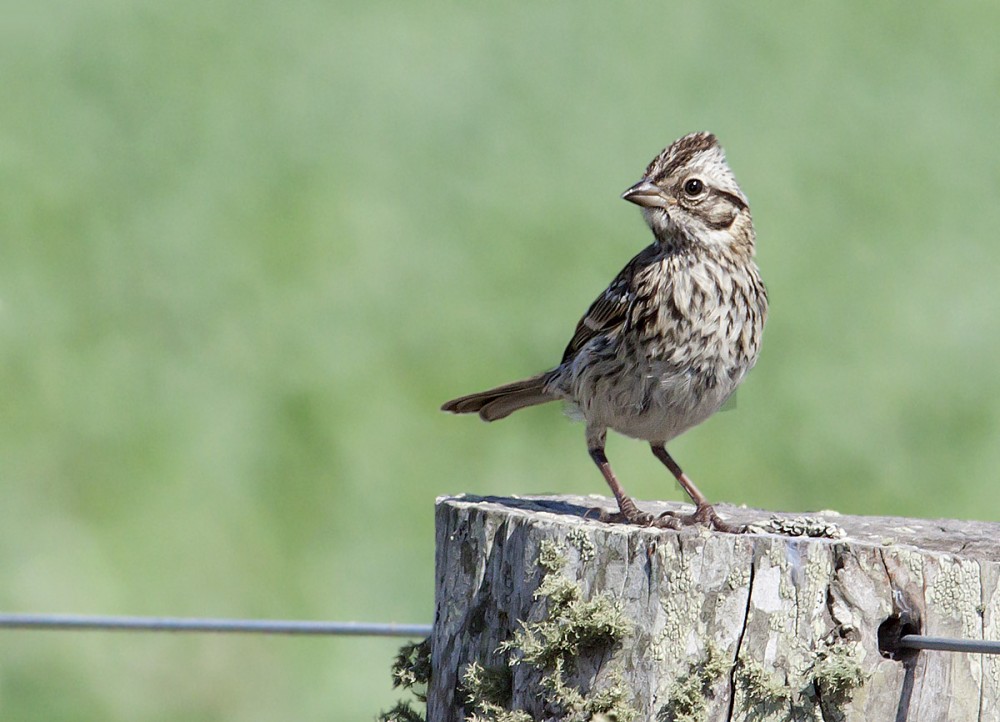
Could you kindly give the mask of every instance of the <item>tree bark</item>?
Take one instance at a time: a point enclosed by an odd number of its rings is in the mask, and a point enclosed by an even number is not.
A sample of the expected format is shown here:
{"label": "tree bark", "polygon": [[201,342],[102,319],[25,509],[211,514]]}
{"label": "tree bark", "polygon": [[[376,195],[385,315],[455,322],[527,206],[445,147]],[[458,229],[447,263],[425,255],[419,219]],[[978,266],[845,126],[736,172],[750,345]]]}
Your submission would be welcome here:
{"label": "tree bark", "polygon": [[[474,715],[483,720],[845,720],[1000,720],[1000,661],[996,656],[927,651],[914,653],[893,646],[902,632],[985,640],[1000,638],[1000,524],[842,515],[826,512],[805,517],[717,505],[726,520],[752,527],[738,536],[690,526],[677,531],[598,522],[592,509],[614,510],[614,500],[595,497],[445,497],[437,500],[436,613],[432,643],[432,678],[428,691],[428,720],[458,722]],[[692,511],[688,505],[644,502],[645,511]]]}

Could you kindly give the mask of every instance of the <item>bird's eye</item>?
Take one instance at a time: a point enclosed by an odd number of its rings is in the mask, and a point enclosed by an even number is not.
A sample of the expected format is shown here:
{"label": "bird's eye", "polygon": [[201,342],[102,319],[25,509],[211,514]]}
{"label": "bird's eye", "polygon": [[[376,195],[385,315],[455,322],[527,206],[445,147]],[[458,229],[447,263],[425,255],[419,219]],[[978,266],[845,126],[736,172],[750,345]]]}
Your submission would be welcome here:
{"label": "bird's eye", "polygon": [[697,196],[704,190],[704,184],[699,178],[690,178],[685,183],[683,188],[685,193],[690,196]]}

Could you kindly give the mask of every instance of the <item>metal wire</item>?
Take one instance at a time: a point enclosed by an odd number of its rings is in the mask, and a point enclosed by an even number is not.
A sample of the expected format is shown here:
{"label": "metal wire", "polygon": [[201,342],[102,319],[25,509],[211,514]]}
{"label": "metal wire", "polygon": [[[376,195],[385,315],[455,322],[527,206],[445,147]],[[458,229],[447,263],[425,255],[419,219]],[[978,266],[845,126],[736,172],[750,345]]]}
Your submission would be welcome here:
{"label": "metal wire", "polygon": [[1000,641],[960,639],[909,634],[900,637],[899,646],[904,648],[979,654],[1000,654]]}
{"label": "metal wire", "polygon": [[[421,638],[431,635],[432,624],[411,624],[247,619],[154,617],[54,614],[34,614],[0,613],[0,629],[83,630],[194,633],[229,633],[316,636],[368,636]],[[1000,654],[1000,641],[974,640],[908,634],[899,638],[899,646],[910,649],[979,654]]]}
{"label": "metal wire", "polygon": [[30,614],[0,613],[0,628],[20,629],[132,631],[161,632],[234,633],[287,635],[334,635],[367,636],[424,637],[431,635],[432,625],[410,624],[308,621],[154,617],[93,616],[60,614]]}

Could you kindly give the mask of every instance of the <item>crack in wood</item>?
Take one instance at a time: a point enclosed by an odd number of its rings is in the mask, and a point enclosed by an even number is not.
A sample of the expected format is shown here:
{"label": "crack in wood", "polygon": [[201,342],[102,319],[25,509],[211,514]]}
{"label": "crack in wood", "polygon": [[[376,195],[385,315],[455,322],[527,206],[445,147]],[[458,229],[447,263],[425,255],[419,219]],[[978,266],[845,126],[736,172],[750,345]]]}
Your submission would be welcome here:
{"label": "crack in wood", "polygon": [[740,662],[740,654],[744,638],[746,634],[752,600],[755,575],[756,555],[752,553],[747,586],[747,600],[744,611],[743,622],[738,637],[732,666],[730,670],[729,680],[730,694],[727,722],[732,722],[735,706],[737,687],[736,675]]}

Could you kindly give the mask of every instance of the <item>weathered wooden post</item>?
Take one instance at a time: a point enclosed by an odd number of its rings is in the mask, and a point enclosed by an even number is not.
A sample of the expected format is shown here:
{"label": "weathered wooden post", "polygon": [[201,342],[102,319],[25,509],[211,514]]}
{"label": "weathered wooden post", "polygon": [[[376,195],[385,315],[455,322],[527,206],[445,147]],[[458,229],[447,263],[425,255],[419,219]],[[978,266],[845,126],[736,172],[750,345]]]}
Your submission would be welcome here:
{"label": "weathered wooden post", "polygon": [[[584,517],[595,506],[614,508],[612,500],[592,497],[455,498],[437,500],[436,614],[432,644],[432,678],[428,692],[428,721],[457,722],[474,716],[481,720],[801,720],[928,721],[1000,720],[1000,659],[989,656],[926,651],[887,657],[902,632],[979,639],[1000,639],[1000,524],[843,516],[827,513],[802,518],[723,506],[717,508],[732,521],[752,525],[750,534],[732,535],[691,528],[680,532],[601,523]],[[646,510],[680,510],[683,505],[646,503]]]}

